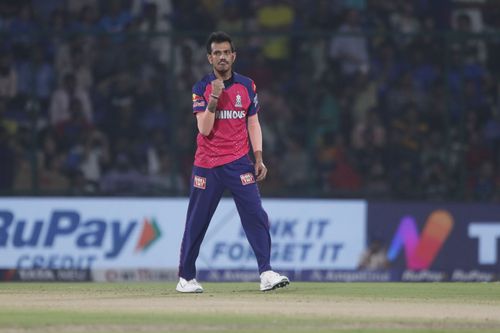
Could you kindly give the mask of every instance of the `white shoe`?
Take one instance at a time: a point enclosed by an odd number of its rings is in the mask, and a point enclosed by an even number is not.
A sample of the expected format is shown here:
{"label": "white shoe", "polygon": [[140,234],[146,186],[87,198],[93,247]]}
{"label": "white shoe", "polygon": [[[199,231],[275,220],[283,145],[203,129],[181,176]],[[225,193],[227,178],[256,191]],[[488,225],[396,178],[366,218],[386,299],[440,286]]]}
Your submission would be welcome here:
{"label": "white shoe", "polygon": [[194,278],[188,281],[187,280],[183,278],[179,278],[179,281],[176,287],[177,292],[188,293],[202,293],[203,289],[201,285]]}
{"label": "white shoe", "polygon": [[289,285],[290,281],[289,281],[288,277],[279,274],[273,271],[265,271],[267,272],[263,272],[260,276],[261,279],[260,288],[261,291],[266,291],[273,290],[277,288],[281,288],[286,286]]}

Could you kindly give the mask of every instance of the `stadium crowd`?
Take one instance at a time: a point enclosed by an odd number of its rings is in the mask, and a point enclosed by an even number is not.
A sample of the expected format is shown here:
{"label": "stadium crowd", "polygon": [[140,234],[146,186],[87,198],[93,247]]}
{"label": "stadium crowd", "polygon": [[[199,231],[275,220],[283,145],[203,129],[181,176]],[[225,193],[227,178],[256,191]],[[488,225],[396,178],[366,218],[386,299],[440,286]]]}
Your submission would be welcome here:
{"label": "stadium crowd", "polygon": [[266,159],[270,172],[261,189],[264,194],[273,196],[356,197],[387,199],[500,201],[500,6],[493,1],[414,0],[317,0],[313,1],[259,0],[109,0],[0,1],[0,190],[2,194],[127,195],[187,195],[197,127],[191,112],[191,86],[209,70],[204,44],[207,34],[217,29],[233,34],[237,51],[236,71],[253,78],[258,88]]}

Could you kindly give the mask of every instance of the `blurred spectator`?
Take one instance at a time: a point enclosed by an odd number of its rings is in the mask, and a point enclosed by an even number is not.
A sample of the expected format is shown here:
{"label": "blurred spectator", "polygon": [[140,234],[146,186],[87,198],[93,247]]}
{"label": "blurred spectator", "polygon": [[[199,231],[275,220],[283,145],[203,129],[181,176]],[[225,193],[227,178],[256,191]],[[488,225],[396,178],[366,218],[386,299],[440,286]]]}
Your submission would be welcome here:
{"label": "blurred spectator", "polygon": [[71,98],[69,105],[69,118],[58,122],[56,126],[56,132],[59,140],[66,149],[70,149],[76,145],[82,143],[84,138],[91,131],[92,127],[91,123],[86,118],[84,114],[81,101],[77,98]]}
{"label": "blurred spectator", "polygon": [[354,149],[363,149],[369,145],[372,145],[378,148],[383,148],[385,144],[385,135],[386,137],[385,129],[381,123],[378,114],[373,110],[362,119],[354,126],[351,138],[351,144]]}
{"label": "blurred spectator", "polygon": [[334,168],[335,164],[335,160],[337,151],[335,144],[336,137],[335,132],[331,131],[323,132],[318,138],[315,144],[316,149],[315,154],[315,162],[314,169],[317,170],[316,186],[322,191],[320,192],[328,193],[330,190],[330,171]]}
{"label": "blurred spectator", "polygon": [[358,269],[369,270],[384,270],[389,268],[389,262],[387,258],[387,246],[379,239],[374,239],[363,253],[359,261],[358,265]]}
{"label": "blurred spectator", "polygon": [[418,91],[427,93],[436,81],[439,75],[439,70],[437,64],[431,59],[426,59],[424,52],[419,49],[412,48],[412,53],[410,57],[411,61],[411,68],[410,70],[414,80],[415,87]]}
{"label": "blurred spectator", "polygon": [[92,104],[88,93],[80,87],[77,87],[76,77],[72,73],[68,73],[63,77],[62,86],[55,90],[51,97],[49,113],[50,121],[51,125],[56,125],[71,118],[70,102],[76,98],[81,104],[81,113],[88,123],[92,123]]}
{"label": "blurred spectator", "polygon": [[270,88],[272,89],[258,91],[259,95],[259,105],[265,105],[265,111],[263,111],[261,116],[263,120],[261,125],[263,133],[264,144],[270,152],[278,153],[284,150],[284,144],[288,139],[290,134],[289,131],[290,125],[293,121],[291,109],[284,96],[279,92],[278,88],[275,86]]}
{"label": "blurred spectator", "polygon": [[[215,25],[215,20],[211,12],[204,12],[205,7],[201,5],[201,1],[193,0],[172,0],[174,9],[173,12],[173,22],[174,28],[178,31],[210,31],[214,29]],[[194,40],[199,44],[203,43],[205,37],[195,36]],[[212,3],[217,4],[220,2],[218,1],[212,1]],[[193,24],[194,21],[197,24]]]}
{"label": "blurred spectator", "polygon": [[309,164],[309,160],[306,149],[299,139],[293,137],[287,144],[287,148],[282,158],[281,168],[280,172],[284,175],[284,184],[288,190],[294,191],[300,190],[304,190],[309,181],[309,172],[310,168]]}
{"label": "blurred spectator", "polygon": [[100,181],[100,188],[102,193],[112,195],[127,195],[144,193],[147,187],[148,181],[147,177],[143,175],[137,170],[134,167],[129,158],[126,154],[120,154],[116,156],[116,161],[113,165],[113,167],[104,174]]}
{"label": "blurred spectator", "polygon": [[99,2],[103,2],[102,1],[96,0],[65,0],[66,4],[66,10],[70,13],[74,15],[78,13],[80,13],[86,8],[88,8],[94,11],[98,10],[99,6]]}
{"label": "blurred spectator", "polygon": [[[471,16],[467,13],[462,13],[457,16],[455,29],[458,34],[456,37],[457,41],[452,46],[453,50],[460,54],[464,63],[483,64],[487,61],[487,50],[484,42],[471,34],[475,32],[473,28]],[[479,28],[475,31],[478,32]]]}
{"label": "blurred spectator", "polygon": [[126,7],[125,1],[121,0],[110,0],[106,2],[105,10],[99,21],[99,26],[102,30],[104,32],[112,34],[112,40],[115,42],[123,42],[125,37],[118,33],[123,32],[127,29],[128,25],[132,23],[132,15]]}
{"label": "blurred spectator", "polygon": [[377,82],[371,79],[369,75],[362,73],[353,78],[354,83],[353,86],[356,95],[353,96],[352,109],[352,119],[354,123],[358,122],[366,118],[369,112],[373,109],[378,106],[378,87]]}
{"label": "blurred spectator", "polygon": [[[52,63],[46,54],[43,45],[35,45],[31,50],[31,56],[24,61],[19,61],[17,66],[18,84],[18,89],[19,93],[25,96],[32,96],[37,98],[42,105],[42,109],[45,111],[47,110],[50,97],[55,85],[55,71]],[[46,111],[43,116],[47,116]]]}
{"label": "blurred spectator", "polygon": [[180,173],[176,172],[174,169],[172,158],[169,153],[163,150],[159,153],[158,160],[158,170],[153,173],[149,175],[149,184],[153,193],[161,194],[178,195],[182,194],[186,190],[186,186],[184,181]]}
{"label": "blurred spectator", "polygon": [[377,82],[379,97],[383,102],[394,84],[400,77],[404,71],[405,67],[401,58],[397,54],[395,46],[389,41],[385,41],[377,48],[375,53],[371,59],[371,75]]}
{"label": "blurred spectator", "polygon": [[70,44],[64,44],[59,48],[59,52],[56,59],[57,69],[59,76],[59,82],[63,81],[66,74],[71,74],[75,77],[77,88],[89,92],[93,87],[94,81],[92,71],[92,65],[93,55],[89,49],[86,50],[84,38],[74,38]]}
{"label": "blurred spectator", "polygon": [[336,27],[336,23],[335,23],[340,16],[343,6],[340,4],[341,0],[318,0],[316,6],[309,6],[309,3],[306,5],[307,9],[306,25],[312,29],[316,30],[317,29],[321,31],[331,31]]}
{"label": "blurred spectator", "polygon": [[[36,13],[37,17],[43,25],[48,25],[50,20],[51,14],[56,10],[63,9],[67,1],[73,1],[71,0],[47,0],[41,1],[35,0],[31,0],[31,4],[35,13]],[[79,0],[72,2],[79,2]]]}
{"label": "blurred spectator", "polygon": [[368,166],[366,168],[368,171],[364,178],[364,194],[370,197],[374,197],[378,199],[383,199],[389,198],[390,194],[391,194],[390,185],[387,178],[387,172],[385,167],[383,163],[380,158],[376,159],[372,159],[373,162]]}
{"label": "blurred spectator", "polygon": [[402,75],[400,79],[391,90],[387,93],[387,107],[391,115],[395,116],[399,115],[409,107],[419,113],[423,113],[428,107],[428,98],[425,93],[417,89],[411,72],[407,72]]}
{"label": "blurred spectator", "polygon": [[367,41],[361,28],[360,15],[358,11],[352,9],[347,11],[344,22],[340,27],[337,35],[334,36],[331,41],[329,54],[332,59],[339,62],[344,75],[350,76],[359,72],[363,73],[367,73],[369,69],[369,58]]}
{"label": "blurred spectator", "polygon": [[85,180],[85,191],[88,193],[99,193],[99,183],[104,171],[110,165],[110,153],[109,142],[104,134],[97,130],[93,130],[88,132],[85,138],[83,155],[81,160],[80,169]]}
{"label": "blurred spectator", "polygon": [[15,173],[15,152],[14,148],[12,144],[12,139],[7,130],[3,125],[1,110],[0,112],[0,160],[2,161],[0,164],[0,192],[3,193],[8,190],[12,190],[13,186],[13,182]]}
{"label": "blurred spectator", "polygon": [[488,118],[485,122],[482,132],[483,136],[484,136],[485,142],[493,151],[496,156],[500,155],[500,109],[498,110],[493,110]]}
{"label": "blurred spectator", "polygon": [[428,126],[422,119],[415,108],[411,105],[407,105],[403,110],[406,112],[393,120],[391,129],[390,129],[395,138],[397,138],[394,142],[402,159],[408,160],[416,163],[420,152],[423,138],[428,133]]}
{"label": "blurred spectator", "polygon": [[353,9],[360,11],[362,11],[366,8],[367,4],[367,0],[343,0],[344,5],[346,8]]}
{"label": "blurred spectator", "polygon": [[148,38],[151,49],[154,53],[156,59],[165,64],[170,61],[171,51],[171,36],[166,36],[158,35],[158,33],[168,33],[171,29],[170,23],[165,15],[160,15],[158,12],[158,4],[153,2],[149,3],[143,3],[138,31],[150,34],[145,37]]}
{"label": "blurred spectator", "polygon": [[[243,11],[247,8],[242,4],[246,1],[238,0],[226,0],[222,6],[222,14],[220,19],[218,20],[216,29],[220,31],[224,31],[230,33],[240,33],[246,30],[247,26],[246,21],[243,15]],[[239,38],[234,38],[233,43],[238,47],[244,45],[243,39]]]}
{"label": "blurred spectator", "polygon": [[[63,60],[65,60],[62,68],[66,69],[73,67],[90,67],[91,71],[90,75],[93,76],[94,62],[99,52],[97,49],[97,42],[99,31],[98,21],[99,17],[99,8],[89,5],[87,5],[82,7],[78,13],[69,24],[69,28],[72,33],[72,43],[64,43],[60,46],[63,50],[57,50],[64,56]],[[78,80],[81,83],[85,86],[86,81],[81,82],[80,74],[77,74]],[[59,67],[61,65],[60,60],[56,58],[56,62]],[[57,54],[56,56],[61,56],[61,54]],[[75,56],[80,58],[74,59]]]}
{"label": "blurred spectator", "polygon": [[176,51],[176,58],[179,62],[174,70],[177,79],[175,83],[178,90],[191,92],[191,88],[197,77],[201,77],[210,71],[206,66],[206,50],[199,51],[199,48],[193,40],[185,38],[178,41]]}
{"label": "blurred spectator", "polygon": [[0,99],[4,99],[9,100],[17,95],[17,80],[18,82],[17,74],[14,67],[13,67],[11,55],[9,52],[2,51],[0,55]]}
{"label": "blurred spectator", "polygon": [[355,168],[352,157],[350,156],[343,138],[337,134],[335,142],[335,154],[333,168],[329,176],[329,181],[330,189],[339,193],[354,193],[360,190],[362,183],[361,176]]}
{"label": "blurred spectator", "polygon": [[424,164],[422,164],[423,168],[421,183],[422,190],[424,197],[428,200],[439,200],[441,201],[446,200],[446,197],[449,192],[449,188],[448,185],[449,179],[444,161],[437,159],[433,159],[435,160],[430,160]]}
{"label": "blurred spectator", "polygon": [[392,172],[391,171],[392,182],[391,186],[393,190],[394,195],[399,198],[408,200],[411,199],[417,199],[420,194],[418,174],[418,167],[413,161],[400,159],[393,161],[394,165]]}
{"label": "blurred spectator", "polygon": [[69,179],[65,176],[64,171],[64,157],[59,155],[51,159],[46,162],[42,161],[43,165],[40,169],[38,180],[39,188],[45,193],[52,194],[56,194],[69,189],[70,184]]}
{"label": "blurred spectator", "polygon": [[[75,11],[75,18],[72,22],[71,26],[71,30],[77,33],[86,34],[89,34],[84,36],[84,38],[89,39],[89,38],[93,39],[94,37],[91,35],[98,32],[97,20],[99,16],[98,7],[91,5],[86,5],[81,7],[78,11]],[[80,1],[77,2],[80,3]]]}
{"label": "blurred spectator", "polygon": [[[262,52],[265,57],[275,65],[282,66],[288,61],[291,54],[291,41],[288,35],[292,30],[295,18],[295,12],[293,6],[283,0],[263,0],[261,5],[256,8],[256,20],[260,31],[264,32],[268,35],[263,38],[262,48]],[[274,33],[285,33],[285,35],[273,36]]]}
{"label": "blurred spectator", "polygon": [[475,169],[469,180],[469,189],[473,197],[473,199],[484,202],[490,201],[494,195],[497,183],[497,180],[495,176],[495,172],[494,165],[491,160],[484,160],[476,171]]}
{"label": "blurred spectator", "polygon": [[420,28],[420,23],[415,13],[414,3],[405,1],[400,4],[399,9],[393,13],[390,17],[390,21],[392,30],[406,35],[397,39],[404,45],[408,45],[414,39],[413,35],[419,32]]}
{"label": "blurred spectator", "polygon": [[468,170],[472,172],[479,170],[482,165],[487,161],[494,159],[494,154],[490,147],[484,144],[484,137],[478,132],[473,132],[468,140],[468,144],[465,151],[464,161]]}
{"label": "blurred spectator", "polygon": [[431,130],[428,134],[423,136],[422,141],[420,156],[420,165],[422,165],[423,174],[425,174],[427,167],[433,163],[445,163],[447,159],[447,155],[445,139],[445,134],[437,130]]}
{"label": "blurred spectator", "polygon": [[30,2],[23,4],[18,13],[13,19],[10,23],[10,32],[12,35],[17,48],[23,48],[23,52],[25,48],[29,48],[29,45],[32,44],[38,27],[36,22],[34,10]]}
{"label": "blurred spectator", "polygon": [[137,17],[141,15],[145,11],[147,6],[154,6],[155,8],[154,12],[158,20],[165,20],[170,21],[173,10],[172,0],[132,0],[131,11],[132,15]]}
{"label": "blurred spectator", "polygon": [[336,132],[341,130],[342,124],[342,112],[339,101],[337,100],[335,92],[325,83],[324,85],[321,81],[316,102],[320,104],[317,107],[317,123],[316,132],[320,134],[326,131],[331,131]]}

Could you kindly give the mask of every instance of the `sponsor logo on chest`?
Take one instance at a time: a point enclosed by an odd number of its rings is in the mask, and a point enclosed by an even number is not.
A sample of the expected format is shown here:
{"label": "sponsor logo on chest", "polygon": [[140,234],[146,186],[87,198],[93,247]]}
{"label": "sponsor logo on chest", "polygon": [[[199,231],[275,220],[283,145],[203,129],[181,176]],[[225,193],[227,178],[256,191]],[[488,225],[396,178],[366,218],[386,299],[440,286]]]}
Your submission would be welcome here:
{"label": "sponsor logo on chest", "polygon": [[216,113],[216,119],[242,119],[246,117],[246,111],[244,110],[217,110]]}

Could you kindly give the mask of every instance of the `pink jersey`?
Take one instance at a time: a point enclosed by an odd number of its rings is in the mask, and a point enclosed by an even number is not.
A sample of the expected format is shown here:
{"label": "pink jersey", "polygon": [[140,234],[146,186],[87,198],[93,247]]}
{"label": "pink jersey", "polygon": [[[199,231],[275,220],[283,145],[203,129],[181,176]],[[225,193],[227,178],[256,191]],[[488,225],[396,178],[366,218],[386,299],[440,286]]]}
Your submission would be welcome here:
{"label": "pink jersey", "polygon": [[[259,110],[256,88],[254,82],[249,78],[233,72],[231,79],[224,81],[225,88],[219,98],[216,110],[216,117],[212,131],[208,136],[204,136],[198,133],[197,140],[197,147],[194,164],[196,166],[206,168],[211,168],[229,163],[240,158],[249,153],[249,143],[247,127],[247,118],[252,115],[256,114]],[[193,112],[208,112],[206,110],[211,91],[211,81],[216,79],[215,75],[211,73],[195,84],[193,88]]]}

